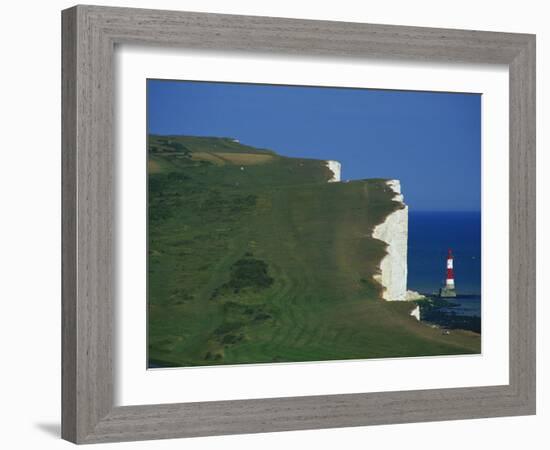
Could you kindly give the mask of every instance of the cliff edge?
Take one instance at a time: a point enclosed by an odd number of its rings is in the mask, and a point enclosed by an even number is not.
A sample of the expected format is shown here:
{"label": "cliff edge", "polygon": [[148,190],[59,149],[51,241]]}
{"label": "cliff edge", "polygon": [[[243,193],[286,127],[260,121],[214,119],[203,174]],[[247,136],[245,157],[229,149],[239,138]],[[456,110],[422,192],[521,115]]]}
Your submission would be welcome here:
{"label": "cliff edge", "polygon": [[386,183],[393,191],[395,195],[392,200],[400,204],[399,208],[387,216],[386,220],[374,228],[373,237],[387,243],[386,255],[382,260],[380,264],[380,273],[374,275],[374,279],[380,283],[383,289],[382,298],[386,300],[407,300],[407,252],[408,230],[408,206],[404,203],[399,180],[388,180]]}
{"label": "cliff edge", "polygon": [[394,191],[394,196],[392,200],[400,204],[399,208],[387,216],[386,220],[382,223],[376,226],[373,232],[373,237],[387,243],[386,255],[382,260],[380,266],[380,273],[374,275],[374,279],[380,283],[383,289],[382,298],[389,301],[409,301],[421,299],[425,297],[415,291],[411,291],[407,290],[407,273],[408,269],[407,262],[408,234],[408,207],[404,202],[399,180],[389,180],[385,183]]}
{"label": "cliff edge", "polygon": [[333,160],[329,160],[325,162],[328,168],[333,174],[333,176],[327,181],[330,182],[340,182],[341,180],[341,163],[338,161]]}

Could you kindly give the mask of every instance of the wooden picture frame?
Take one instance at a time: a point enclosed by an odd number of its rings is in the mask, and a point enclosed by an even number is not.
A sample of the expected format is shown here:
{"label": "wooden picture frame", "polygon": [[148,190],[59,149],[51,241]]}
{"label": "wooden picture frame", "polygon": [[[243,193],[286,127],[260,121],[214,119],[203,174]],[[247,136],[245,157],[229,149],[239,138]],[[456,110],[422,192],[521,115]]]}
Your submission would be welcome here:
{"label": "wooden picture frame", "polygon": [[[62,12],[62,132],[62,207],[62,272],[62,438],[77,443],[88,443],[278,431],[535,414],[535,39],[534,35],[320,21],[88,6],[76,6]],[[507,65],[509,69],[510,103],[510,179],[509,384],[496,386],[243,400],[114,407],[112,362],[114,282],[113,243],[113,152],[113,56],[115,45],[128,43],[175,47],[363,58],[367,57],[433,61],[447,61]]]}

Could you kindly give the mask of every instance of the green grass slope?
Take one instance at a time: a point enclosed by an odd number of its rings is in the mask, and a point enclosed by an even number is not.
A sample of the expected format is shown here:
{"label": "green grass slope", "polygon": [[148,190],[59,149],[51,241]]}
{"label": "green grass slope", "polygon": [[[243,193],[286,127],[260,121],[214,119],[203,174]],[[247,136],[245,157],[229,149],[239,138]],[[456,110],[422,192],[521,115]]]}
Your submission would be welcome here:
{"label": "green grass slope", "polygon": [[385,302],[379,298],[380,286],[372,279],[385,252],[385,244],[371,237],[373,228],[400,205],[392,201],[393,193],[382,180],[365,180],[346,183],[326,183],[332,174],[323,161],[283,157],[271,151],[245,146],[228,138],[210,138],[179,136],[150,136],[148,165],[148,350],[150,363],[155,366],[185,366],[292,361],[308,361],[473,353],[480,352],[480,335],[459,331],[446,335],[408,316],[413,304],[402,302]]}

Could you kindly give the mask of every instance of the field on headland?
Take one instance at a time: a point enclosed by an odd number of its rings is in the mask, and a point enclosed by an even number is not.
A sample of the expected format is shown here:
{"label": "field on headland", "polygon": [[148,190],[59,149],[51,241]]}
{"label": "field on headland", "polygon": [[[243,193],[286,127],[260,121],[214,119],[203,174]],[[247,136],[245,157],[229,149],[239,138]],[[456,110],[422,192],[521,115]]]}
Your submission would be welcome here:
{"label": "field on headland", "polygon": [[185,366],[292,361],[308,361],[476,353],[480,351],[480,335],[457,330],[447,335],[408,316],[413,306],[405,302],[386,302],[379,299],[380,286],[372,279],[385,252],[384,243],[371,237],[372,229],[400,204],[392,201],[393,193],[383,180],[365,180],[346,183],[326,183],[332,174],[323,161],[283,157],[271,151],[245,146],[230,139],[174,136],[149,136],[148,161],[148,352],[150,365],[159,366]]}

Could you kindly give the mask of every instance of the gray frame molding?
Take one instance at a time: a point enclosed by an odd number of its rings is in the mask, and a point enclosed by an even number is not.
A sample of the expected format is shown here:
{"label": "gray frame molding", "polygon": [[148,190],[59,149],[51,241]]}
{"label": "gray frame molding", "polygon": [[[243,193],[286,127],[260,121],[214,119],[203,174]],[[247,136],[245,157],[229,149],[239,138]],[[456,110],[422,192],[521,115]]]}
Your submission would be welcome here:
{"label": "gray frame molding", "polygon": [[[76,6],[62,12],[62,186],[63,226],[62,265],[62,438],[78,443],[87,443],[261,432],[535,414],[535,39],[534,35],[397,26],[89,6]],[[113,260],[113,59],[114,45],[120,43],[133,43],[192,48],[357,58],[372,57],[436,61],[448,61],[509,65],[510,84],[510,384],[499,386],[246,400],[114,407],[112,358],[114,265]]]}

